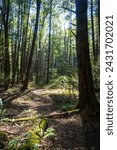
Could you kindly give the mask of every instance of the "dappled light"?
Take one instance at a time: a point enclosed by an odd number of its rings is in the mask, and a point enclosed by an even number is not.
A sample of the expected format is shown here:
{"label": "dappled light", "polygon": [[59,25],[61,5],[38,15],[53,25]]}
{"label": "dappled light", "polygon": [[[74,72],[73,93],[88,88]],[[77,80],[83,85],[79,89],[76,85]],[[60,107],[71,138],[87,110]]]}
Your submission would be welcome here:
{"label": "dappled light", "polygon": [[99,150],[100,144],[100,96],[100,76],[99,78],[100,70],[99,62],[100,58],[100,39],[99,35],[100,31],[100,14],[99,9],[100,7],[99,0],[94,1],[90,0],[27,0],[23,1],[19,0],[1,0],[0,3],[0,149],[7,150]]}

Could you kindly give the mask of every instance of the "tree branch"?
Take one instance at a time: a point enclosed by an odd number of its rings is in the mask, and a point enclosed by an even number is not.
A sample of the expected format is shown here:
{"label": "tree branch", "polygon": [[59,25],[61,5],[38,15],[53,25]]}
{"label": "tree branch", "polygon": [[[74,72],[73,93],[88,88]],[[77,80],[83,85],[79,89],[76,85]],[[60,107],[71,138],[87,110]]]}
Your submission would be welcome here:
{"label": "tree branch", "polygon": [[62,8],[72,12],[75,13],[77,12],[75,11],[70,9],[63,6],[62,7]]}
{"label": "tree branch", "polygon": [[71,30],[70,30],[75,37],[76,37],[76,34]]}
{"label": "tree branch", "polygon": [[70,23],[71,25],[76,26],[76,24]]}

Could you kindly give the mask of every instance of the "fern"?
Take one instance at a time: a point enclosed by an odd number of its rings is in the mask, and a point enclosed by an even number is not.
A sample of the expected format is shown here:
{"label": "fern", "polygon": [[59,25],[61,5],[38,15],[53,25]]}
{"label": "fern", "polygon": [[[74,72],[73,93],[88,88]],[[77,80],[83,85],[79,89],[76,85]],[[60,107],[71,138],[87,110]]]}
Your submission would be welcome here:
{"label": "fern", "polygon": [[30,130],[22,137],[18,137],[14,139],[9,142],[9,146],[10,150],[39,150],[39,149],[42,139],[44,139],[48,137],[52,137],[55,136],[55,129],[51,128],[47,128],[47,120],[44,118],[42,118],[39,124],[35,129],[31,130]]}
{"label": "fern", "polygon": [[12,140],[11,140],[8,145],[10,150],[17,150],[17,147],[19,140],[20,139],[16,138]]}
{"label": "fern", "polygon": [[42,138],[53,137],[54,136],[55,137],[56,136],[55,131],[55,129],[54,128],[48,128],[44,134],[44,137]]}

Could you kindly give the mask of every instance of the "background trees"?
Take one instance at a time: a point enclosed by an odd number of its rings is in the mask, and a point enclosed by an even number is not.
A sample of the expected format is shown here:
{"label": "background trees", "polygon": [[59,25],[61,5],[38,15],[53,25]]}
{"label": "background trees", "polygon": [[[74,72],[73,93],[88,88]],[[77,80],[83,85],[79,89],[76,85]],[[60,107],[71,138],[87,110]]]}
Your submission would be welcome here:
{"label": "background trees", "polygon": [[[99,88],[99,69],[98,65],[99,59],[99,34],[100,28],[99,21],[100,23],[99,8],[99,0],[78,0],[67,0],[62,1],[52,0],[42,0],[41,2],[37,0],[37,4],[34,0],[19,1],[9,0],[2,0],[0,7],[0,73],[0,85],[6,87],[13,86],[17,84],[21,84],[23,90],[25,89],[30,81],[35,83],[39,85],[45,84],[51,82],[60,76],[66,76],[70,78],[78,73],[79,83],[78,83],[80,94],[80,103],[81,107],[84,107],[82,103],[88,102],[89,99],[92,104],[95,100],[95,88]],[[92,66],[93,72],[93,76],[91,68]],[[76,67],[78,62],[78,68]],[[95,81],[93,85],[93,80]]]}
{"label": "background trees", "polygon": [[9,50],[9,42],[8,37],[9,39],[8,35],[9,37],[8,33],[9,35],[9,18],[10,4],[10,0],[6,0],[8,1],[4,1],[0,2],[2,3],[2,6],[0,6],[1,13],[3,26],[4,30],[4,45],[3,49],[4,61],[3,59],[4,63],[4,75],[5,87],[8,88],[8,86],[10,79],[10,65]]}

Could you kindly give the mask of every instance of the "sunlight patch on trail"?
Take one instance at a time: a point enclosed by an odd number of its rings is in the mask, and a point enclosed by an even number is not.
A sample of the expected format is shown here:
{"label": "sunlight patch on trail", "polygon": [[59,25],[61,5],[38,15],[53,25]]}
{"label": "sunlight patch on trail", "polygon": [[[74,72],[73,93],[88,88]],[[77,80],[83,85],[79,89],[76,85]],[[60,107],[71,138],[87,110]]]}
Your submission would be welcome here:
{"label": "sunlight patch on trail", "polygon": [[65,90],[57,89],[40,89],[32,91],[35,95],[39,95],[52,94],[58,94],[63,92]]}

